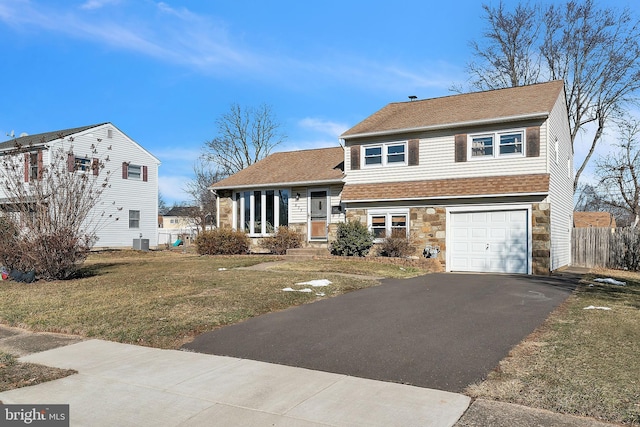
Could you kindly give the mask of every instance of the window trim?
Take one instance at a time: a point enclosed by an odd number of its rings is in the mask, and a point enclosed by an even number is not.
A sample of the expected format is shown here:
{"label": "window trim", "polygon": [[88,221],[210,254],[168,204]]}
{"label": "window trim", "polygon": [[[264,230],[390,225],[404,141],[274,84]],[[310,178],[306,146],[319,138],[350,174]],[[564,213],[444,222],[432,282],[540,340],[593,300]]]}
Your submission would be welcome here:
{"label": "window trim", "polygon": [[[491,159],[506,158],[513,158],[526,157],[526,129],[522,128],[514,128],[516,129],[511,129],[489,132],[481,132],[467,135],[467,161],[479,161]],[[500,150],[502,146],[501,141],[501,137],[507,135],[511,135],[514,134],[521,134],[521,148],[520,152],[512,153],[507,153],[501,154]],[[475,138],[485,138],[490,136],[492,139],[492,155],[473,156],[473,142]]]}
{"label": "window trim", "polygon": [[391,235],[393,231],[392,221],[392,217],[397,216],[405,216],[406,222],[406,236],[409,237],[411,225],[410,224],[410,214],[409,209],[375,209],[367,211],[367,226],[369,231],[373,233],[372,222],[373,217],[385,217],[385,237],[381,238],[374,238],[374,243],[381,243],[386,237]]}
{"label": "window trim", "polygon": [[[373,168],[387,167],[404,166],[408,166],[408,141],[397,141],[364,145],[361,146],[361,159],[362,169]],[[380,163],[371,164],[367,164],[366,160],[372,156],[366,156],[367,149],[373,148],[377,148],[380,147],[381,151],[380,157],[381,159]],[[403,162],[389,161],[389,156],[399,155],[396,153],[389,153],[389,148],[399,146],[404,147],[402,152],[403,158]]]}

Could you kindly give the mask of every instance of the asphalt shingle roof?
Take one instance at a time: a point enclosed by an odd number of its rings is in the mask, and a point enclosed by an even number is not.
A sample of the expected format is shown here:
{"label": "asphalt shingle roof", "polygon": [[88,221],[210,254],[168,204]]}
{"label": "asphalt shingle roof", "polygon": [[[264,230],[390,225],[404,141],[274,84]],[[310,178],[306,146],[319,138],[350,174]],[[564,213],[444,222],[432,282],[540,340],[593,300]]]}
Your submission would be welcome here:
{"label": "asphalt shingle roof", "polygon": [[469,197],[483,195],[503,195],[512,194],[549,193],[549,174],[532,174],[525,175],[484,177],[429,180],[402,182],[362,184],[348,184],[344,186],[342,194],[342,201],[387,200],[409,200],[435,198],[460,197]]}
{"label": "asphalt shingle roof", "polygon": [[367,118],[342,134],[342,138],[373,133],[417,129],[488,120],[497,120],[527,115],[550,113],[557,99],[564,87],[562,81],[558,80],[550,82],[518,87],[448,96],[437,98],[405,102],[391,103]]}
{"label": "asphalt shingle roof", "polygon": [[286,184],[299,183],[326,182],[341,182],[344,176],[344,151],[342,147],[328,148],[275,153],[233,175],[212,185],[212,189],[223,189]]}
{"label": "asphalt shingle roof", "polygon": [[107,123],[101,123],[92,125],[74,128],[42,133],[24,136],[11,139],[11,140],[0,143],[0,150],[10,149],[19,146],[26,147],[39,145],[72,135],[76,133],[106,124]]}

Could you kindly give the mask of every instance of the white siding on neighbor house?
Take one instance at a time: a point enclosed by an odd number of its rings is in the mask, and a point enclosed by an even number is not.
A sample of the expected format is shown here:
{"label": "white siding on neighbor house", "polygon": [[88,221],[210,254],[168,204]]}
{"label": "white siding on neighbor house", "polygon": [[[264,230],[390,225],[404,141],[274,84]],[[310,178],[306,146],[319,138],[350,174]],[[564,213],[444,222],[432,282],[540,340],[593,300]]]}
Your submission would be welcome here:
{"label": "white siding on neighbor house", "polygon": [[[573,224],[573,158],[565,100],[563,93],[556,102],[548,120],[548,138],[547,142],[548,148],[547,161],[550,173],[550,181],[549,198],[551,209],[550,213],[551,239],[551,269],[553,270],[571,264],[571,231]],[[556,151],[556,137],[558,142]]]}
{"label": "white siding on neighbor house", "polygon": [[[149,247],[157,247],[158,189],[158,171],[159,161],[153,156],[111,124],[106,124],[74,135],[72,143],[68,139],[51,143],[51,147],[59,147],[61,143],[67,151],[71,145],[76,156],[86,156],[90,158],[109,159],[96,179],[102,180],[110,171],[109,186],[104,192],[100,201],[93,211],[93,215],[89,220],[100,224],[97,231],[98,239],[94,247],[132,247],[135,238],[149,239]],[[122,162],[129,162],[134,165],[147,166],[147,181],[122,178]],[[140,210],[140,227],[133,229],[129,228],[129,210]],[[108,129],[112,129],[112,137],[108,139]],[[92,152],[91,145],[95,145],[96,153]]]}
{"label": "white siding on neighbor house", "polygon": [[[509,124],[498,127],[477,127],[452,131],[436,131],[425,134],[420,137],[419,152],[419,165],[415,166],[362,167],[362,160],[360,170],[352,170],[350,151],[352,143],[348,142],[345,157],[346,184],[378,183],[382,180],[386,182],[400,182],[407,181],[474,177],[547,173],[547,146],[542,142],[546,140],[546,125],[540,126],[540,157],[508,156],[489,159],[470,160],[468,157],[466,162],[455,162],[455,134],[472,134],[508,130],[523,130],[527,127],[540,125],[539,121],[535,123],[525,123]],[[383,142],[404,141],[410,138],[402,139],[395,136]],[[363,145],[382,142],[379,138],[362,144]],[[524,150],[526,154],[526,134]]]}

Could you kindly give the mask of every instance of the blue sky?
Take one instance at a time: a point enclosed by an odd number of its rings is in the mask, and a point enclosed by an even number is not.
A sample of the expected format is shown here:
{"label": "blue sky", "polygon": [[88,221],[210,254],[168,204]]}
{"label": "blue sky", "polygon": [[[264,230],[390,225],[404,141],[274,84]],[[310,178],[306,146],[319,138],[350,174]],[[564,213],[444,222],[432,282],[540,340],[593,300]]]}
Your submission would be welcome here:
{"label": "blue sky", "polygon": [[[182,191],[205,142],[216,135],[215,120],[235,102],[243,106],[270,105],[289,138],[276,151],[337,146],[339,134],[388,103],[407,100],[408,94],[426,98],[449,95],[451,85],[466,83],[465,63],[471,58],[470,40],[480,37],[483,27],[481,2],[463,0],[442,2],[410,1],[399,2],[327,0],[320,2],[286,1],[242,1],[63,0],[0,0],[0,40],[3,59],[0,99],[0,141],[8,140],[8,132],[32,134],[110,121],[160,159],[160,192],[169,204],[189,199]],[[638,1],[627,3],[639,10]]]}

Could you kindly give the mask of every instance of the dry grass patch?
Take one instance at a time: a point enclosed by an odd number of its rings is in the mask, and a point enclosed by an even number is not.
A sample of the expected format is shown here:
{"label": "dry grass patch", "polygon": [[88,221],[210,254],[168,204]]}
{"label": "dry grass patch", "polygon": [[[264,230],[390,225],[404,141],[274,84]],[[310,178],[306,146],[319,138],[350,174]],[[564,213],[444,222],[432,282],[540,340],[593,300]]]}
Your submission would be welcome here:
{"label": "dry grass patch", "polygon": [[[334,275],[328,272],[318,273],[303,271],[271,272],[239,270],[235,268],[278,259],[270,256],[244,256],[212,257],[174,252],[151,252],[116,251],[94,254],[88,260],[79,278],[67,281],[39,282],[30,285],[3,281],[1,290],[3,297],[0,301],[0,322],[37,331],[59,332],[164,348],[177,348],[197,334],[259,315],[374,285],[377,281]],[[295,287],[296,283],[320,278],[328,278],[333,284],[321,290],[326,296],[319,296],[315,293],[283,292],[282,288]]]}
{"label": "dry grass patch", "polygon": [[[640,425],[640,273],[599,270],[585,277],[577,291],[559,308],[554,312],[540,328],[514,349],[485,382],[469,387],[466,392],[473,397],[481,397],[504,401],[576,415],[592,417],[612,422]],[[626,287],[593,282],[594,277],[610,277],[628,282]],[[612,310],[584,310],[587,306],[607,307]]]}
{"label": "dry grass patch", "polygon": [[65,377],[72,374],[78,371],[55,368],[29,363],[21,363],[12,355],[8,353],[0,351],[0,392],[33,385]]}
{"label": "dry grass patch", "polygon": [[281,271],[312,272],[320,272],[325,271],[377,277],[394,278],[409,278],[428,273],[427,269],[409,266],[402,266],[366,259],[337,259],[317,259],[308,261],[288,262],[277,265],[274,269]]}

